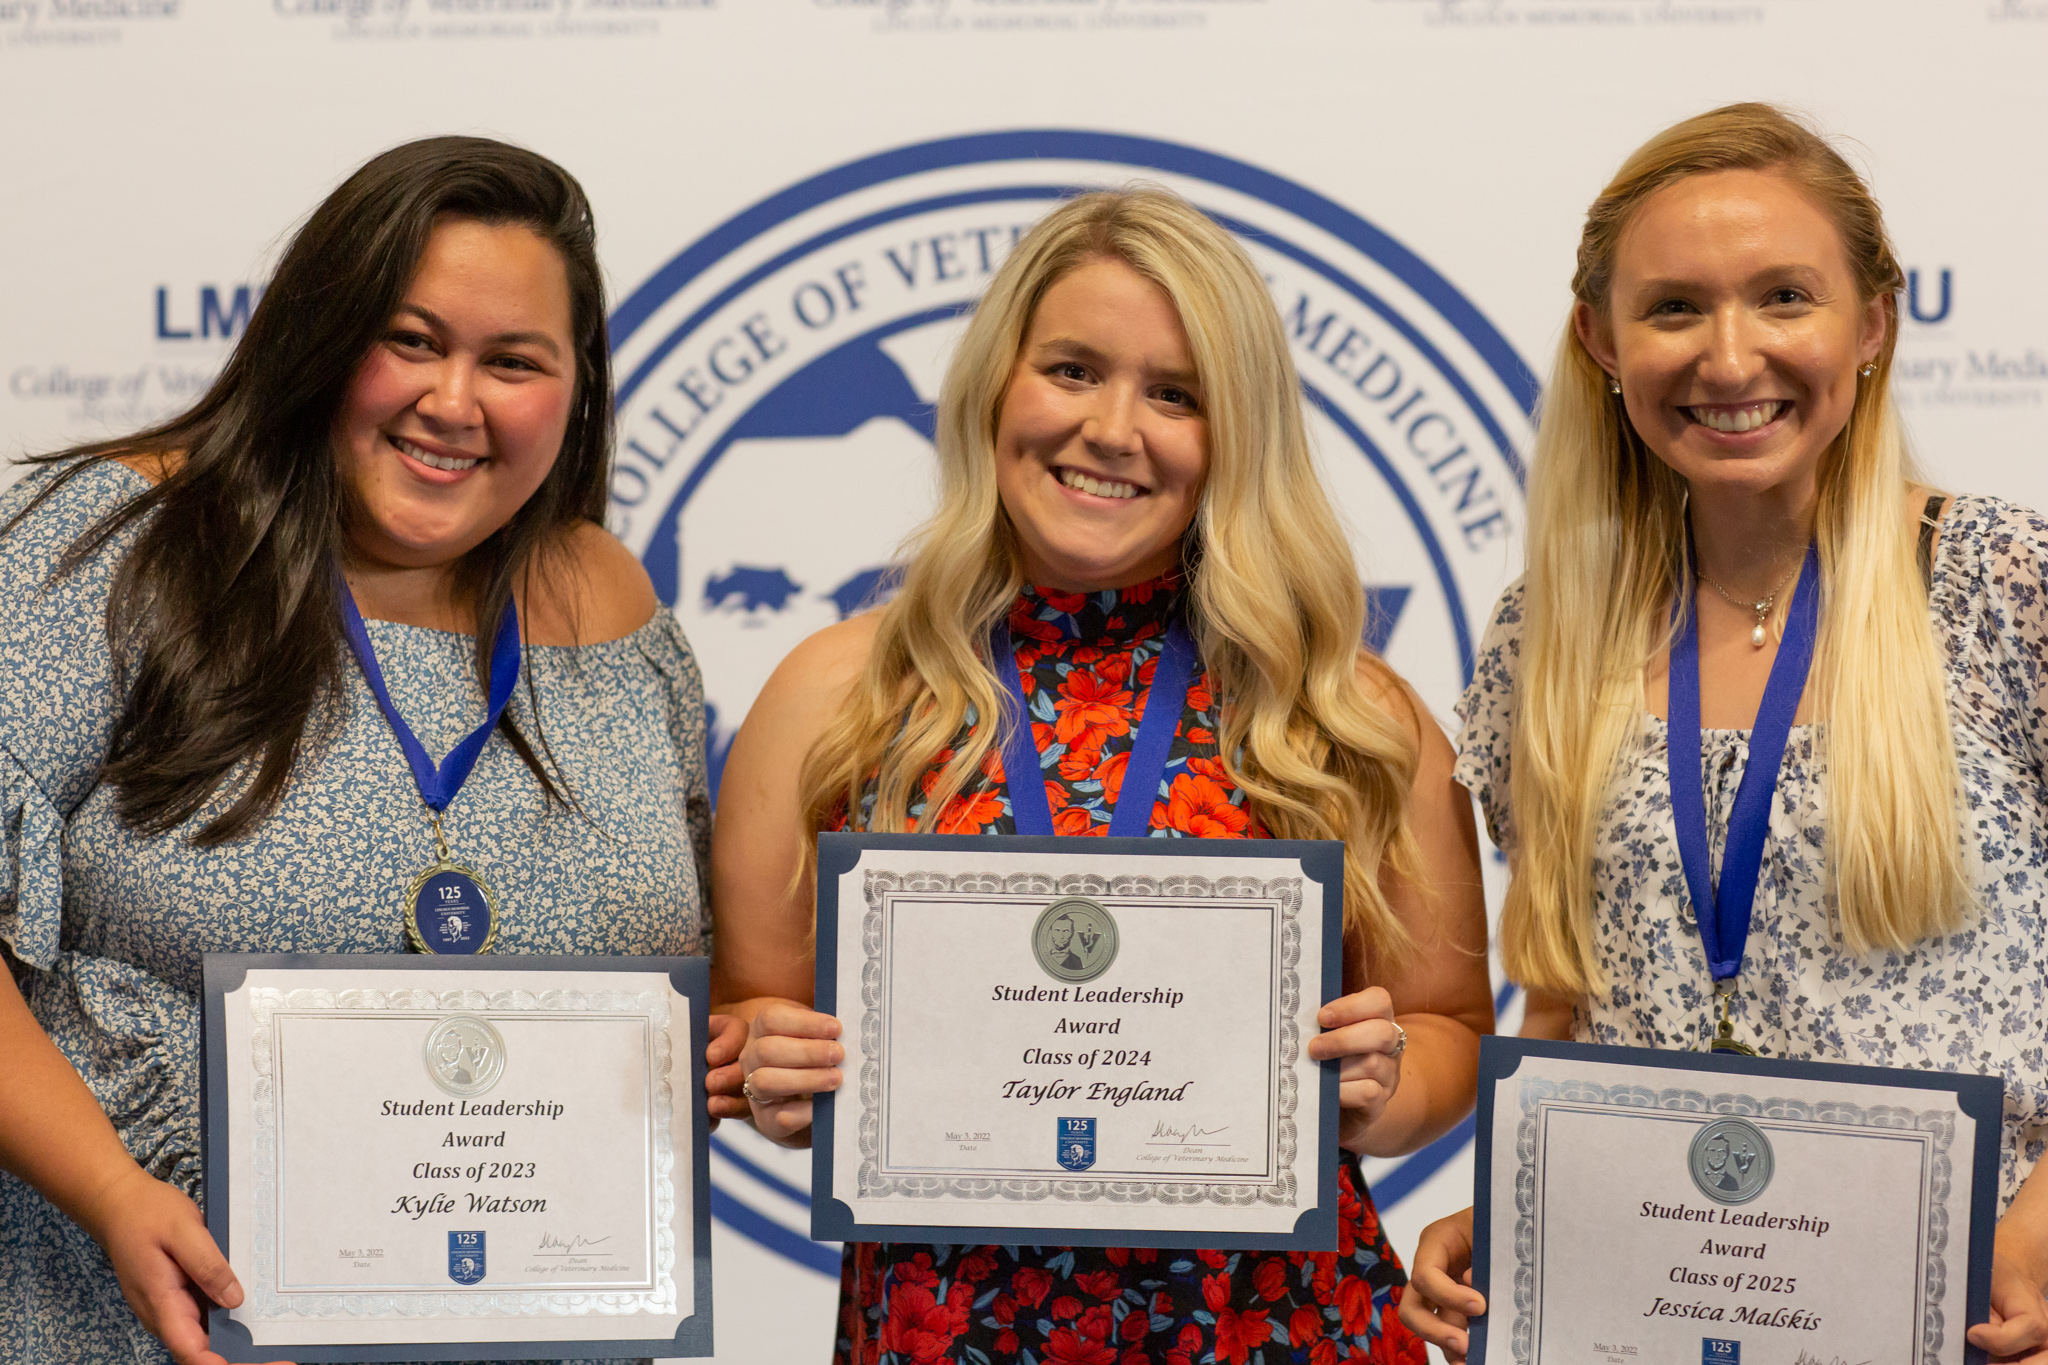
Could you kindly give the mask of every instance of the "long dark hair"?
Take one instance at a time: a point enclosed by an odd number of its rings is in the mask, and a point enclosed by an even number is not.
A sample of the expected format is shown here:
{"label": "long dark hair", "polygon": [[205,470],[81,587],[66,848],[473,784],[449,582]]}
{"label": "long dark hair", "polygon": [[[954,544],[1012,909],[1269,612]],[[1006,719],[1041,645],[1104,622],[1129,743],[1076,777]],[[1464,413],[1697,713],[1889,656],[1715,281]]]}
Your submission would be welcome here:
{"label": "long dark hair", "polygon": [[[85,468],[123,456],[177,453],[177,468],[81,534],[58,563],[67,574],[132,524],[140,528],[113,581],[106,621],[126,700],[101,771],[126,824],[162,834],[191,819],[247,764],[229,805],[192,836],[200,846],[227,842],[249,831],[275,810],[301,749],[332,731],[344,654],[336,573],[349,509],[332,450],[332,427],[352,377],[399,307],[437,220],[447,216],[529,228],[557,249],[568,273],[577,388],[560,455],[545,481],[517,512],[457,565],[457,592],[483,624],[497,621],[522,578],[560,547],[578,522],[604,520],[613,426],[605,304],[591,211],[581,187],[565,170],[535,153],[486,138],[446,136],[410,142],[373,158],[324,200],[291,242],[231,358],[203,398],[185,414],[135,434],[34,458],[66,465],[0,534]],[[507,711],[497,727],[539,779],[547,803],[562,800],[563,788]],[[478,629],[476,676],[487,679],[491,632]]]}

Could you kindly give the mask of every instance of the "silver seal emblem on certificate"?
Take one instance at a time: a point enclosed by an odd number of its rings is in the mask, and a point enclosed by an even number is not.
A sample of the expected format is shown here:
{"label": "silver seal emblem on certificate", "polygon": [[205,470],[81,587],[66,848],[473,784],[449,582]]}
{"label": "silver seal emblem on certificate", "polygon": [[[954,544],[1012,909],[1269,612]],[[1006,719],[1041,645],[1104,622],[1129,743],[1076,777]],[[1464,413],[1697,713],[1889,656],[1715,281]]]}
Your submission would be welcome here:
{"label": "silver seal emblem on certificate", "polygon": [[1086,897],[1068,897],[1054,902],[1039,915],[1032,930],[1032,947],[1038,963],[1054,979],[1071,984],[1094,980],[1107,970],[1117,955],[1119,942],[1117,924],[1106,907]]}
{"label": "silver seal emblem on certificate", "polygon": [[1774,1174],[1774,1154],[1766,1135],[1754,1124],[1743,1118],[1722,1117],[1703,1126],[1690,1144],[1688,1163],[1692,1178],[1699,1191],[1721,1204],[1738,1205],[1758,1197],[1769,1184]]}
{"label": "silver seal emblem on certificate", "polygon": [[505,1044],[491,1023],[472,1015],[453,1015],[437,1021],[427,1034],[424,1051],[426,1071],[441,1090],[460,1099],[474,1097],[490,1090],[502,1076],[505,1060]]}

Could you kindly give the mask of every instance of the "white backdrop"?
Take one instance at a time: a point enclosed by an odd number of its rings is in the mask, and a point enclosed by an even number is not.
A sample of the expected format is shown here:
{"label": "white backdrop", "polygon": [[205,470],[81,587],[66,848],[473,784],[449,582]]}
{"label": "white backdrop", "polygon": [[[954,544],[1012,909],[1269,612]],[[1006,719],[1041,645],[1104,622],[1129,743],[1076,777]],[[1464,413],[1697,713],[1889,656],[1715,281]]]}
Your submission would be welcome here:
{"label": "white backdrop", "polygon": [[[1143,177],[1172,183],[1247,235],[1294,333],[1327,475],[1347,513],[1392,659],[1447,723],[1492,596],[1520,570],[1520,473],[1534,397],[1562,324],[1579,214],[1627,150],[1670,120],[1737,98],[1784,100],[1852,138],[1913,276],[1897,377],[1920,455],[1942,485],[2048,506],[2041,450],[2048,389],[2048,195],[2040,175],[2048,101],[2048,0],[269,0],[0,0],[0,451],[39,450],[140,424],[193,399],[220,364],[283,236],[354,165],[392,143],[435,132],[484,132],[532,145],[575,171],[595,201],[612,295],[622,417],[614,528],[644,559],[699,650],[721,742],[783,651],[857,602],[929,498],[929,404],[957,321],[1012,238],[1063,188]],[[727,1128],[714,1158],[720,1360],[819,1360],[830,1347],[835,1252],[804,1239],[808,1160]],[[1464,1135],[1372,1172],[1391,1233],[1404,1253],[1424,1220],[1470,1199]]]}

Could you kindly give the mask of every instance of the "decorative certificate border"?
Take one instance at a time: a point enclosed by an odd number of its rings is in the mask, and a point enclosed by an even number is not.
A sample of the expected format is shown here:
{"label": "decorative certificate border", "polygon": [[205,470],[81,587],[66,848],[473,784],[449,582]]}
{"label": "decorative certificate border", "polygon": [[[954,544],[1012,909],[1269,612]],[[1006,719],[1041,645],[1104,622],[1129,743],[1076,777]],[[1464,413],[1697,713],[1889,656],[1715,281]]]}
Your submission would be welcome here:
{"label": "decorative certificate border", "polygon": [[[649,1020],[663,1063],[656,1099],[663,1138],[687,1121],[688,1152],[679,1134],[662,1144],[658,1161],[657,1265],[668,1286],[665,1306],[655,1307],[656,1295],[588,1290],[588,1306],[559,1307],[539,1301],[573,1295],[531,1290],[513,1294],[405,1293],[326,1296],[364,1300],[358,1322],[371,1314],[390,1317],[389,1334],[375,1343],[307,1342],[255,1344],[247,1326],[222,1307],[208,1309],[209,1347],[229,1361],[372,1362],[711,1356],[713,1305],[707,1115],[703,1101],[710,992],[708,959],[700,958],[606,956],[440,957],[408,954],[205,954],[202,966],[202,1156],[208,1230],[226,1255],[249,1269],[256,1246],[234,1244],[230,1216],[242,1198],[274,1205],[275,1070],[253,1075],[259,1112],[230,1120],[225,999],[244,985],[250,972],[351,973],[390,990],[267,989],[253,1024],[252,1046],[260,1058],[278,1012],[298,1010],[407,1009],[578,1012],[604,1017],[636,1016]],[[500,1319],[517,1312],[558,1339],[406,1342],[406,1322]],[[547,990],[542,984],[563,974],[665,976],[672,991],[686,1000],[692,1055],[674,1055],[669,1035],[673,1010],[686,1008],[658,991]],[[542,989],[424,991],[405,984],[418,972],[531,976]],[[248,1126],[268,1123],[270,1140],[256,1139],[256,1179],[248,1191],[232,1187],[229,1143],[251,1141]],[[676,1324],[669,1337],[596,1336],[600,1322],[644,1313]],[[254,1304],[274,1280],[274,1243],[262,1271],[241,1276]],[[677,1281],[687,1264],[690,1294],[678,1302]],[[677,1227],[678,1199],[687,1194],[690,1217]],[[266,1307],[292,1310],[272,1289]]]}
{"label": "decorative certificate border", "polygon": [[1518,1365],[1529,1365],[1534,1350],[1542,1274],[1537,1248],[1536,1207],[1540,1199],[1544,1118],[1557,1109],[1585,1111],[1607,1108],[1625,1111],[1739,1116],[1773,1121],[1762,1126],[1777,1129],[1797,1124],[1836,1129],[1866,1128],[1901,1137],[1916,1132],[1929,1152],[1923,1155],[1919,1226],[1920,1300],[1916,1307],[1921,1326],[1921,1365],[1939,1365],[1944,1338],[1943,1299],[1946,1293],[1952,1159],[1950,1150],[1956,1131],[1955,1112],[1772,1097],[1760,1099],[1745,1093],[1714,1093],[1686,1088],[1656,1088],[1632,1084],[1605,1086],[1578,1078],[1556,1081],[1532,1077],[1522,1080],[1516,1091],[1523,1116],[1517,1126],[1516,1221],[1512,1353]]}
{"label": "decorative certificate border", "polygon": [[[1301,1052],[1300,1030],[1294,1016],[1302,997],[1300,977],[1302,878],[1097,876],[1033,869],[1006,874],[867,871],[864,882],[861,1042],[864,1058],[858,1086],[860,1163],[857,1192],[863,1197],[1081,1203],[1247,1206],[1256,1203],[1295,1208],[1299,1201],[1297,1107],[1299,1086],[1292,1069]],[[1274,1048],[1275,1132],[1269,1132],[1270,1172],[1234,1180],[1201,1182],[1132,1176],[1099,1180],[974,1175],[954,1176],[925,1171],[897,1172],[883,1169],[881,1151],[887,1079],[883,1064],[891,904],[898,896],[942,895],[1037,906],[1063,896],[1086,896],[1107,901],[1225,899],[1262,903],[1280,919]]]}
{"label": "decorative certificate border", "polygon": [[[1132,894],[1210,896],[1256,887],[1262,896],[1274,877],[1293,884],[1293,921],[1278,952],[1288,963],[1287,1012],[1337,997],[1342,991],[1344,846],[1332,841],[928,835],[831,832],[818,837],[817,1009],[842,1017],[865,1051],[861,1070],[840,1093],[817,1096],[814,1127],[811,1234],[815,1240],[1014,1243],[1025,1241],[1064,1245],[1328,1251],[1338,1246],[1338,1068],[1319,1063],[1314,1083],[1291,1078],[1285,1096],[1293,1140],[1285,1157],[1294,1181],[1277,1202],[1242,1184],[1230,1197],[1208,1198],[1213,1181],[1141,1182],[975,1177],[943,1204],[916,1188],[898,1188],[899,1200],[864,1199],[865,1186],[885,1176],[878,1163],[880,1128],[866,1121],[881,1099],[882,1076],[866,1067],[882,1040],[882,924],[871,897],[848,875],[872,854],[868,872],[886,867],[907,880],[918,867],[950,869],[924,874],[944,881],[980,867],[992,894],[1009,883],[1013,870],[1034,873],[1052,893],[1072,887]],[[1066,859],[1115,860],[1109,875],[1046,872]],[[855,1215],[856,1203],[866,1210],[924,1210],[942,1222],[880,1221],[876,1214]],[[964,1221],[976,1206],[1002,1213],[1008,1223],[976,1225]],[[1298,1024],[1286,1034],[1292,1071],[1303,1065]],[[1308,952],[1312,915],[1320,929],[1320,950]],[[1193,1197],[1167,1198],[1155,1192],[1170,1183]],[[1070,1189],[1103,1186],[1090,1197],[1074,1198]],[[1270,1143],[1276,1172],[1282,1165],[1276,1139]],[[1255,878],[1244,859],[1264,860]],[[1311,882],[1320,910],[1309,911]],[[1291,1214],[1291,1228],[1272,1223]]]}
{"label": "decorative certificate border", "polygon": [[[1520,1365],[1530,1365],[1536,1350],[1533,1309],[1541,1273],[1534,1209],[1542,1176],[1541,1124],[1547,1111],[1732,1114],[1772,1123],[1826,1125],[1920,1141],[1924,1146],[1919,1282],[1922,1286],[1920,1365],[1958,1359],[1980,1365],[1984,1354],[1948,1328],[1947,1309],[1936,1304],[1954,1290],[1950,1272],[1957,1261],[1966,1267],[1960,1298],[1963,1322],[1983,1321],[1988,1312],[1993,1238],[1997,1220],[2004,1092],[2001,1080],[1980,1075],[1489,1036],[1482,1039],[1476,1133],[1472,1283],[1488,1294],[1491,1311],[1471,1322],[1468,1361],[1485,1365],[1490,1344]],[[1529,1059],[1661,1072],[1665,1084],[1605,1084],[1584,1080],[1545,1080],[1518,1074]],[[1896,1096],[1897,1103],[1874,1105],[1780,1097],[1808,1083],[1882,1088]],[[1511,1247],[1494,1238],[1497,1161],[1512,1162],[1515,1215]],[[1953,1101],[1953,1111],[1928,1110],[1924,1104],[1937,1096]],[[1498,1112],[1500,1105],[1514,1105],[1513,1138]],[[1968,1220],[1958,1227],[1949,1209],[1959,1198]],[[1974,1132],[1964,1140],[1956,1114],[1971,1119]],[[1968,1180],[1958,1189],[1962,1163],[1968,1163]]]}
{"label": "decorative certificate border", "polygon": [[[292,1315],[310,1318],[468,1315],[506,1317],[677,1312],[674,1173],[672,1065],[668,993],[644,992],[413,990],[393,982],[393,989],[362,988],[345,990],[253,988],[249,993],[255,1102],[251,1132],[255,1168],[262,1176],[256,1191],[257,1239],[247,1277],[249,1310],[266,1318]],[[499,1016],[520,1013],[603,1015],[644,1020],[648,1027],[648,1078],[651,1095],[650,1183],[653,1200],[648,1231],[652,1288],[640,1291],[603,1286],[567,1286],[554,1293],[533,1288],[347,1292],[324,1288],[297,1290],[282,1288],[278,1251],[283,1153],[278,1114],[283,1100],[277,1025],[279,1015],[334,1013],[361,1016],[374,1012],[414,1015],[424,1020],[451,1013]]]}

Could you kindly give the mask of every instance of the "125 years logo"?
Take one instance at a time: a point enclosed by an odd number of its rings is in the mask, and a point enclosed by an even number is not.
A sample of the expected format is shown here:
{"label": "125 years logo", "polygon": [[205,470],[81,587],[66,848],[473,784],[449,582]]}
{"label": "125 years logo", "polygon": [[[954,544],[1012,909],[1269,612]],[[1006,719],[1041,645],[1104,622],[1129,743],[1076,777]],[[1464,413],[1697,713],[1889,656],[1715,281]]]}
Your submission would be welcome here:
{"label": "125 years logo", "polygon": [[[965,316],[1020,235],[1064,195],[1141,179],[1169,185],[1239,234],[1268,280],[1295,352],[1326,482],[1352,528],[1373,610],[1368,637],[1444,716],[1469,676],[1486,611],[1518,565],[1523,513],[1520,453],[1529,444],[1536,381],[1508,344],[1450,283],[1375,226],[1312,190],[1241,162],[1170,142],[1060,129],[986,134],[911,145],[826,171],[748,208],[675,255],[621,304],[612,320],[621,426],[610,517],[684,627],[703,667],[710,709],[714,785],[726,745],[769,672],[804,637],[859,610],[883,590],[899,543],[932,507],[934,400]],[[799,1238],[753,1173],[749,1207],[724,1190],[725,1222],[826,1273],[836,1274],[836,1256]],[[1374,1190],[1388,1207],[1453,1152],[1441,1146],[1374,1174]],[[733,1163],[746,1158],[719,1136],[713,1140]]]}
{"label": "125 years logo", "polygon": [[448,1235],[448,1272],[451,1279],[461,1285],[473,1285],[481,1282],[486,1274],[486,1233],[482,1231],[449,1231]]}
{"label": "125 years logo", "polygon": [[1061,1167],[1071,1172],[1082,1172],[1092,1167],[1096,1157],[1096,1132],[1097,1120],[1093,1117],[1078,1118],[1062,1117],[1057,1120],[1056,1147],[1056,1160]]}

